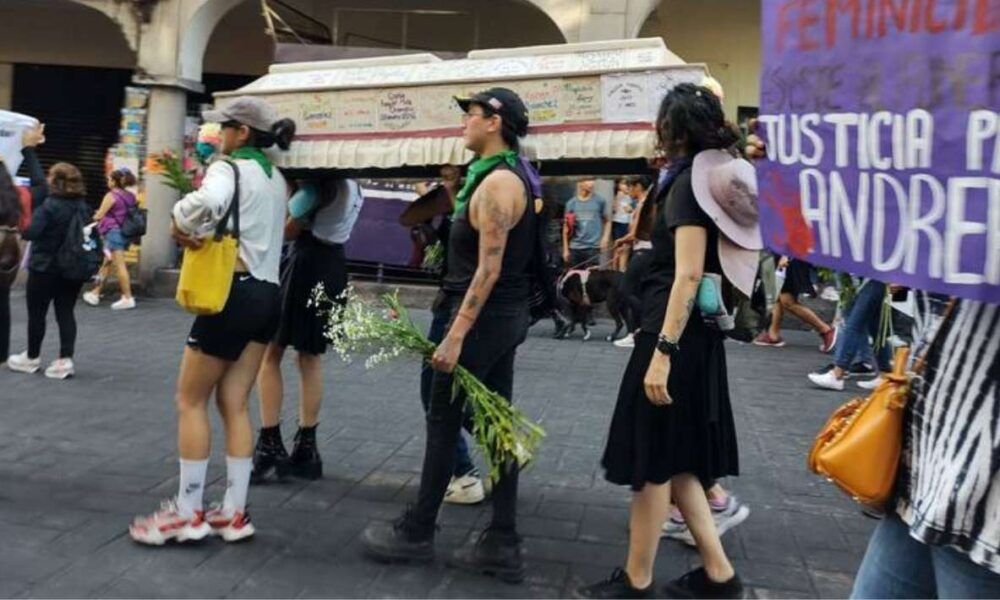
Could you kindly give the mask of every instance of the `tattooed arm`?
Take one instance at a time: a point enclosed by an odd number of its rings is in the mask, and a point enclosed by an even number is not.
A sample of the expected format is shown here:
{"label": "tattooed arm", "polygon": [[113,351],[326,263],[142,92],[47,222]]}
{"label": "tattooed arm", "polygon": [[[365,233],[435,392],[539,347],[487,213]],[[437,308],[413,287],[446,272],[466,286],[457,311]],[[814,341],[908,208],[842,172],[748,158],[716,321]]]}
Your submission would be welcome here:
{"label": "tattooed arm", "polygon": [[[708,241],[708,232],[703,226],[681,226],[675,230],[675,276],[666,309],[666,314],[660,333],[670,341],[677,343],[683,333],[692,312],[703,273]],[[672,402],[667,389],[667,381],[669,377],[670,359],[668,355],[655,351],[644,381],[647,395],[651,402],[658,405],[666,405]]]}
{"label": "tattooed arm", "polygon": [[451,372],[457,363],[465,337],[474,324],[500,276],[502,263],[509,232],[520,220],[527,208],[523,184],[516,175],[508,171],[497,171],[487,176],[475,193],[469,205],[470,222],[479,233],[478,265],[466,294],[448,333],[432,359],[432,366],[439,371]]}

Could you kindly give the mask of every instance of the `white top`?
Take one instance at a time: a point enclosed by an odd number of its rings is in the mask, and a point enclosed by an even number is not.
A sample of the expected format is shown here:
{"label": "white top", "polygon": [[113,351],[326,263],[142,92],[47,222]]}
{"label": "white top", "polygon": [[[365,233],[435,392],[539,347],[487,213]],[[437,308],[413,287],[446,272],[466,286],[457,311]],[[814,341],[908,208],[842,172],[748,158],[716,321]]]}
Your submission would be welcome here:
{"label": "white top", "polygon": [[[239,201],[240,229],[239,256],[253,277],[260,280],[279,284],[279,268],[284,229],[288,191],[287,182],[275,166],[269,179],[262,167],[253,160],[240,159],[235,161],[240,171],[241,196]],[[201,187],[178,201],[173,208],[173,217],[180,231],[200,237],[209,237],[231,202],[235,188],[234,172],[230,165],[221,160],[212,163],[207,170]]]}
{"label": "white top", "polygon": [[356,223],[364,203],[364,199],[360,186],[356,181],[348,179],[337,180],[333,187],[336,191],[336,196],[333,202],[318,210],[310,226],[311,233],[319,240],[333,244],[343,244],[347,242]]}

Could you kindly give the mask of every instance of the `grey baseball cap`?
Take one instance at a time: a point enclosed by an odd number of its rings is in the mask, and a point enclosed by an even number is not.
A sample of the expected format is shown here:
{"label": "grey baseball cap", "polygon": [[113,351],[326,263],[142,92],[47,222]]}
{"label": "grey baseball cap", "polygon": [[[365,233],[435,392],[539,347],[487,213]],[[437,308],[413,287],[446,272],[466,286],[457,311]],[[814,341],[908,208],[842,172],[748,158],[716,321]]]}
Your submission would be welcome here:
{"label": "grey baseball cap", "polygon": [[266,132],[270,131],[272,126],[279,118],[276,110],[267,102],[259,98],[251,96],[241,96],[219,108],[202,112],[205,122],[218,123],[224,123],[230,121],[235,121],[257,130]]}

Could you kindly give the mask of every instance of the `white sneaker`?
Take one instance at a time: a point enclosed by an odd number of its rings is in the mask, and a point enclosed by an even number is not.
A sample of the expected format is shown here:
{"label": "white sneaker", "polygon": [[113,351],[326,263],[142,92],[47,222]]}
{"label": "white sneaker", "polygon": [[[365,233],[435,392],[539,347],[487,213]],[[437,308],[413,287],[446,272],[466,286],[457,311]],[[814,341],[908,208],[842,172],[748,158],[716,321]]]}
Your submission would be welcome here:
{"label": "white sneaker", "polygon": [[98,306],[100,303],[100,295],[93,291],[85,292],[82,296],[83,301],[87,304],[91,306]]}
{"label": "white sneaker", "polygon": [[835,375],[832,369],[824,373],[810,373],[808,376],[809,380],[815,385],[822,388],[839,391],[844,391],[844,379],[838,378]]}
{"label": "white sneaker", "polygon": [[212,527],[206,522],[204,513],[200,511],[196,512],[194,516],[188,517],[182,516],[174,500],[170,499],[162,502],[159,510],[148,516],[137,517],[129,527],[130,537],[136,542],[149,545],[162,545],[166,542],[172,540],[178,542],[195,541],[203,539],[212,532]]}
{"label": "white sneaker", "polygon": [[465,505],[477,504],[481,502],[485,499],[485,491],[481,479],[472,475],[465,475],[458,477],[453,477],[446,491],[444,498],[444,502],[452,504]]}
{"label": "white sneaker", "polygon": [[[725,508],[718,509],[712,505],[711,509],[717,532],[720,537],[733,528],[744,522],[750,513],[749,507],[742,503],[735,495],[729,494]],[[662,527],[661,536],[681,541],[690,546],[696,546],[695,540],[682,515],[675,509]]]}
{"label": "white sneaker", "polygon": [[857,382],[858,387],[865,390],[874,390],[880,386],[886,379],[881,375],[869,381],[861,381]]}
{"label": "white sneaker", "polygon": [[128,310],[136,308],[136,303],[134,297],[123,297],[111,305],[111,309],[116,311],[121,310]]}
{"label": "white sneaker", "polygon": [[222,506],[215,503],[205,515],[205,520],[212,529],[212,534],[221,537],[227,542],[237,542],[252,537],[255,533],[255,529],[250,520],[249,514],[245,512],[236,512],[230,515],[225,512]]}
{"label": "white sneaker", "polygon": [[634,348],[634,334],[630,333],[625,336],[613,342],[614,346],[621,348]]}
{"label": "white sneaker", "polygon": [[821,299],[833,302],[839,302],[840,298],[839,292],[834,286],[829,286],[824,289],[820,295]]}
{"label": "white sneaker", "polygon": [[74,364],[71,358],[63,358],[52,362],[50,366],[45,371],[45,377],[52,379],[63,380],[75,375]]}
{"label": "white sneaker", "polygon": [[7,366],[10,370],[30,374],[37,373],[41,367],[40,358],[30,359],[26,351],[19,354],[10,356],[7,361]]}

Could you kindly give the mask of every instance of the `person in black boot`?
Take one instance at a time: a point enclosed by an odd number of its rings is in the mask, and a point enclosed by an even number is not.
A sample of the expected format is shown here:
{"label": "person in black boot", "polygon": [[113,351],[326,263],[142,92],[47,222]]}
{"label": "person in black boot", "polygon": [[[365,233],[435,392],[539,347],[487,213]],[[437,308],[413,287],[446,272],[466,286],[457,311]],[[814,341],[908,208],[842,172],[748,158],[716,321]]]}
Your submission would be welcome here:
{"label": "person in black boot", "polygon": [[316,286],[321,286],[329,299],[336,301],[347,285],[347,270],[344,249],[363,205],[361,190],[355,181],[343,179],[319,182],[303,181],[289,202],[285,239],[293,241],[283,257],[281,272],[281,320],[276,336],[268,346],[258,376],[262,428],[254,454],[253,483],[261,483],[275,475],[280,481],[283,475],[281,466],[288,458],[282,443],[279,427],[283,396],[282,360],[286,348],[292,346],[297,352],[297,364],[300,376],[299,427],[287,472],[297,477],[313,480],[322,477],[322,461],[317,448],[316,431],[323,392],[322,357],[328,346],[323,318],[309,303]]}
{"label": "person in black boot", "polygon": [[[457,196],[448,246],[447,272],[438,301],[450,314],[448,332],[432,357],[433,377],[430,409],[427,418],[427,441],[417,502],[395,524],[372,524],[361,537],[367,554],[381,561],[430,561],[434,555],[433,544],[437,515],[452,474],[454,454],[466,404],[463,394],[453,398],[453,369],[460,364],[508,401],[512,397],[515,353],[527,334],[538,218],[529,195],[530,184],[517,155],[518,139],[527,133],[528,113],[521,99],[509,89],[494,88],[458,101],[463,111],[465,145],[479,157],[468,168],[465,185]],[[449,564],[465,570],[495,575],[513,583],[523,579],[523,562],[515,523],[518,466],[503,464],[493,490],[493,519],[487,530],[454,555]]]}

